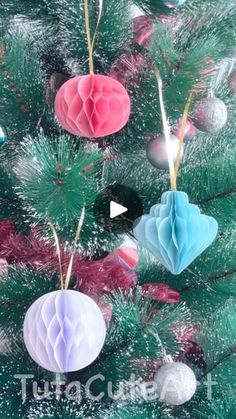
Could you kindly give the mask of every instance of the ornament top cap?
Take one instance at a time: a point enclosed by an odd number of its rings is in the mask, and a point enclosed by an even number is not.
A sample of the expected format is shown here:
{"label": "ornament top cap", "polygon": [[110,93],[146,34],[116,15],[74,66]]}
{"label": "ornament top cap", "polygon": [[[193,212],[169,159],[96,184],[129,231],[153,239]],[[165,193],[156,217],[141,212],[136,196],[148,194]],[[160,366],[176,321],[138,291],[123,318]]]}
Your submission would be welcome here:
{"label": "ornament top cap", "polygon": [[170,355],[166,355],[163,359],[163,361],[162,359],[163,364],[171,363],[174,362],[172,356]]}

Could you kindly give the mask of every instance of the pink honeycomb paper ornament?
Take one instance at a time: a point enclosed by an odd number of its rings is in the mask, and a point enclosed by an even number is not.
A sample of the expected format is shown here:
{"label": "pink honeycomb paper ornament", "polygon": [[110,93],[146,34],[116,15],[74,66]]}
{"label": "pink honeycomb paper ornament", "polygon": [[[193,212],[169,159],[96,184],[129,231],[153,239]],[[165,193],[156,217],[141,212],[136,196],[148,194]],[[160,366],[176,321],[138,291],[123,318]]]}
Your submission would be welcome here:
{"label": "pink honeycomb paper ornament", "polygon": [[23,330],[24,336],[24,340],[27,350],[34,361],[47,370],[58,373],[76,371],[86,367],[92,363],[98,356],[103,346],[106,335],[106,325],[101,311],[97,304],[89,297],[79,292],[72,290],[59,290],[43,295],[32,304],[28,310],[25,317]]}
{"label": "pink honeycomb paper ornament", "polygon": [[119,131],[125,126],[128,121],[130,115],[131,105],[130,98],[124,86],[116,80],[108,76],[91,74],[83,76],[77,76],[64,83],[57,93],[55,101],[55,113],[58,120],[62,127],[72,134],[89,138],[97,138],[107,136]]}

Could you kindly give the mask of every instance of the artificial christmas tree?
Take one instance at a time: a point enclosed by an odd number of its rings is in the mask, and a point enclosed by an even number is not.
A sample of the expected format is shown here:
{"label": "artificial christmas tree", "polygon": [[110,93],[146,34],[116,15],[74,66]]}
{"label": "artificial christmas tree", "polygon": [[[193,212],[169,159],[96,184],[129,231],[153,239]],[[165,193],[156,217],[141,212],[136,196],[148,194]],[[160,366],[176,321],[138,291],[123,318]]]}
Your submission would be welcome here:
{"label": "artificial christmas tree", "polygon": [[[236,386],[236,257],[235,243],[236,163],[235,144],[236,98],[232,83],[236,65],[236,17],[235,0],[207,0],[166,1],[162,0],[66,0],[37,2],[5,0],[0,7],[0,94],[1,161],[0,166],[0,406],[1,418],[123,418],[234,418]],[[120,216],[122,228],[107,226],[103,202],[104,190],[114,191],[115,186],[131,206],[129,192],[134,200],[136,218],[142,206],[143,216],[133,221],[131,208]],[[147,153],[147,146],[161,137],[165,153],[165,168],[150,164]],[[178,138],[175,153],[170,140],[172,135]],[[86,74],[92,82],[78,85],[77,80],[85,80]],[[216,97],[223,111],[215,108]],[[100,77],[108,83],[95,83]],[[112,193],[110,199],[120,204]]]}

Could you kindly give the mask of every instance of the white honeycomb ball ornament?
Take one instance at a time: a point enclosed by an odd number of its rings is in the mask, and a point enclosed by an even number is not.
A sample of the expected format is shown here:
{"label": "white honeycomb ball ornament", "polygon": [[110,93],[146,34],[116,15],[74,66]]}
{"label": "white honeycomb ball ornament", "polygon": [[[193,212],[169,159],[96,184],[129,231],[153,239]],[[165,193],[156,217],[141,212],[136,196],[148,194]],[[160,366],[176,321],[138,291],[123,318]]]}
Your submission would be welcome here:
{"label": "white honeycomb ball ornament", "polygon": [[156,385],[156,390],[160,401],[168,405],[178,406],[184,404],[192,398],[196,391],[197,385],[197,381],[195,375],[190,367],[183,363],[179,362],[168,362],[159,368],[154,377],[154,381]]}
{"label": "white honeycomb ball ornament", "polygon": [[82,369],[91,364],[98,356],[103,346],[106,335],[106,325],[101,311],[97,304],[88,296],[77,291],[71,290],[59,290],[43,295],[30,306],[26,314],[23,327],[24,341],[27,349],[33,360],[45,369],[57,373],[63,373],[75,371]]}

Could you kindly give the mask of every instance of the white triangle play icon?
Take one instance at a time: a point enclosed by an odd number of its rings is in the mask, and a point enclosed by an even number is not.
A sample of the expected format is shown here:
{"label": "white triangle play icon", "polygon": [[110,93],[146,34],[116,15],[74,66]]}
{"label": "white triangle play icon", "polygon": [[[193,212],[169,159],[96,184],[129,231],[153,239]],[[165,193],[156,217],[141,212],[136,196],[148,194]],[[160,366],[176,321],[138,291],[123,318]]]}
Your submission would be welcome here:
{"label": "white triangle play icon", "polygon": [[110,218],[112,219],[128,211],[128,208],[125,207],[113,201],[110,201]]}

